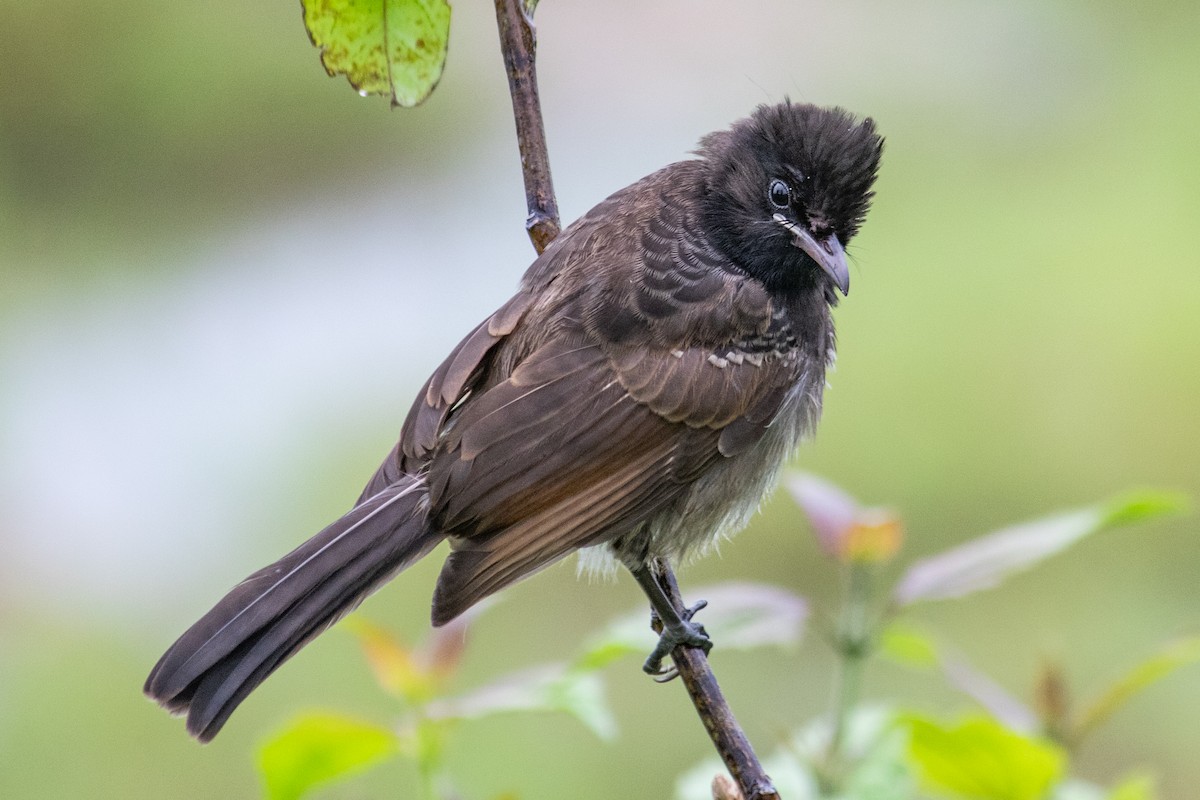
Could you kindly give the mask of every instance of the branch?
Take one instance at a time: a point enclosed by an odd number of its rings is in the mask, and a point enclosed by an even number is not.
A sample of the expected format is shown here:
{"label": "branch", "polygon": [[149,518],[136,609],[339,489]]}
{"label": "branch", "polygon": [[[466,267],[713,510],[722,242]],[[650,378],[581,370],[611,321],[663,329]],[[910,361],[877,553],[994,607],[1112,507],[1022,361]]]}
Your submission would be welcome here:
{"label": "branch", "polygon": [[[539,255],[558,234],[561,228],[551,176],[536,81],[535,61],[536,39],[532,15],[537,0],[495,0],[500,40],[509,82],[523,171],[528,212],[526,229]],[[678,647],[672,654],[675,665],[705,727],[745,800],[780,800],[778,795],[723,696],[703,652],[696,648]],[[677,583],[669,567],[663,562],[655,574],[672,604],[681,610],[682,604]],[[728,789],[714,784],[714,791],[730,797]]]}
{"label": "branch", "polygon": [[548,154],[537,88],[535,63],[536,35],[531,15],[536,2],[524,3],[519,0],[495,0],[498,27],[513,107],[523,171],[528,213],[526,229],[536,250],[540,255],[561,230],[557,204],[551,178]]}
{"label": "branch", "polygon": [[[700,648],[679,646],[671,654],[677,670],[718,753],[736,782],[744,800],[779,800],[779,796],[725,699],[708,662],[707,656]],[[659,562],[656,577],[665,594],[677,611],[683,611],[685,607],[675,576],[665,562]]]}

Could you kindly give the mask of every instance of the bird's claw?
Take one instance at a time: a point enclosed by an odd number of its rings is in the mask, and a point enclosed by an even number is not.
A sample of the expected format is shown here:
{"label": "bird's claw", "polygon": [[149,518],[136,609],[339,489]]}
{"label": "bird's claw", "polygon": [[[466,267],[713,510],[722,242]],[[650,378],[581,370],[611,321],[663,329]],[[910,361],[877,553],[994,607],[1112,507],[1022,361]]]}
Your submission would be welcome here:
{"label": "bird's claw", "polygon": [[[684,609],[682,615],[683,621],[690,621],[696,613],[707,607],[708,604],[706,600],[701,599],[691,606]],[[703,626],[698,626],[703,632]],[[711,641],[708,647],[711,648]]]}
{"label": "bird's claw", "polygon": [[711,649],[712,643],[703,625],[691,622],[694,615],[708,605],[706,601],[701,600],[684,610],[678,623],[673,625],[664,624],[659,640],[654,649],[644,663],[643,670],[654,677],[656,682],[665,683],[678,676],[678,670],[673,666],[663,668],[663,660],[678,646],[700,647],[706,655]]}

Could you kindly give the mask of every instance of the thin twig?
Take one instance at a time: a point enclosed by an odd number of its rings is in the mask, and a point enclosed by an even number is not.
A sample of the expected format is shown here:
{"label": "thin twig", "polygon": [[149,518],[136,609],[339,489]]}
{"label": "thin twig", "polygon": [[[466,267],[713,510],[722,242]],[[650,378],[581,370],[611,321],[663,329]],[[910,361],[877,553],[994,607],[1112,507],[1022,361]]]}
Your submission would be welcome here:
{"label": "thin twig", "polygon": [[[495,0],[500,40],[509,81],[524,176],[528,214],[526,228],[537,252],[541,253],[558,234],[561,229],[551,175],[536,81],[535,62],[536,38],[531,14],[535,3],[516,0]],[[672,654],[675,665],[705,727],[745,800],[779,800],[779,796],[755,755],[749,742],[724,698],[702,650],[679,646]],[[655,572],[668,597],[678,610],[683,608],[677,582],[669,567],[663,562]]]}
{"label": "thin twig", "polygon": [[557,204],[551,177],[548,153],[537,87],[535,62],[536,34],[531,14],[520,0],[495,0],[498,27],[513,107],[523,171],[528,213],[526,229],[539,255],[558,234],[561,228]]}
{"label": "thin twig", "polygon": [[[779,796],[728,704],[708,663],[707,655],[700,648],[679,646],[671,654],[677,670],[716,749],[746,800],[779,800]],[[656,574],[659,583],[674,607],[682,612],[685,608],[675,576],[665,563],[660,562]]]}

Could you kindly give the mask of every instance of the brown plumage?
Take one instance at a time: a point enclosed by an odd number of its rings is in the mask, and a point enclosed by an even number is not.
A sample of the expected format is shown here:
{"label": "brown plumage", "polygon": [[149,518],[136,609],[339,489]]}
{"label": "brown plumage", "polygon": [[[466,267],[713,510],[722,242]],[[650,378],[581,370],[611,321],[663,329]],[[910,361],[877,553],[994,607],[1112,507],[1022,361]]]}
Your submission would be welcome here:
{"label": "brown plumage", "polygon": [[167,651],[147,680],[145,692],[170,710],[188,714],[188,730],[204,741],[214,736],[240,701],[288,657],[406,566],[447,538],[452,546],[433,595],[432,622],[443,625],[483,598],[577,550],[598,545],[633,571],[669,628],[650,665],[677,644],[708,646],[703,630],[666,608],[647,576],[654,561],[684,557],[745,523],[792,448],[815,425],[834,339],[830,308],[849,286],[842,246],[855,234],[867,210],[882,144],[870,120],[860,123],[842,111],[784,102],[703,139],[698,158],[673,164],[612,195],[563,232],[527,271],[518,293],[466,337],[427,381],[408,415],[398,443],[349,513],[280,561],[242,582]]}

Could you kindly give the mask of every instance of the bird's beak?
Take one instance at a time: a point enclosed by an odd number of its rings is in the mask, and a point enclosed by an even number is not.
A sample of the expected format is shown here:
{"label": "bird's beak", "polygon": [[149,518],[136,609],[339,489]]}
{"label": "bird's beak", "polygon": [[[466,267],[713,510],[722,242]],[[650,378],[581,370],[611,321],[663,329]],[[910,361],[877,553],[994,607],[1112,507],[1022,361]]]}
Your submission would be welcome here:
{"label": "bird's beak", "polygon": [[849,276],[848,265],[843,247],[835,234],[831,234],[819,240],[804,228],[780,214],[774,214],[774,220],[787,229],[793,238],[793,244],[808,255],[827,273],[844,296],[848,295],[849,287]]}

